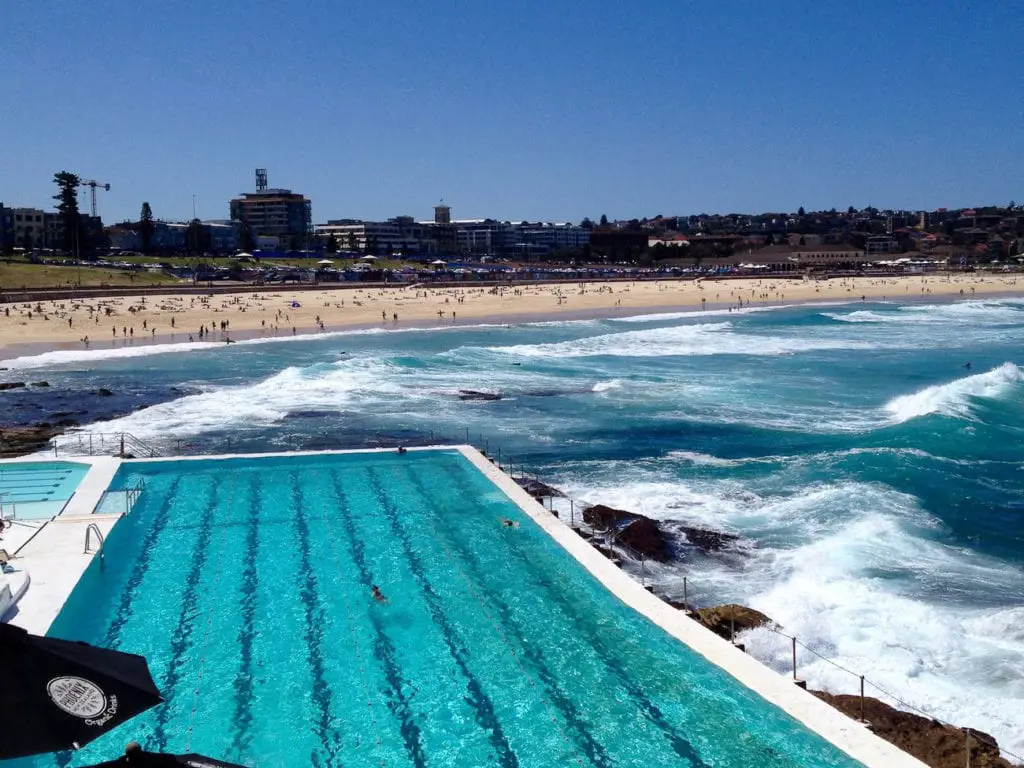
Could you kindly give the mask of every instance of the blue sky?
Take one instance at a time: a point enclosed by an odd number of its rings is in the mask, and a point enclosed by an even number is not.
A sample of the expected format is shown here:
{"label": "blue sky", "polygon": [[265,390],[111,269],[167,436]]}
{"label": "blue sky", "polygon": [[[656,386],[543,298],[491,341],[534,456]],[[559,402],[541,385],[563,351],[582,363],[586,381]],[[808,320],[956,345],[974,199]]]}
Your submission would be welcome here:
{"label": "blue sky", "polygon": [[671,214],[859,206],[929,208],[1024,200],[1024,4],[1018,0],[884,2],[880,0],[690,3],[685,0],[466,2],[459,0],[267,1],[37,0],[4,3],[0,11],[0,138],[0,199],[8,205],[51,206],[52,173],[65,168],[112,185],[99,204],[107,222],[135,216],[146,199],[160,218],[190,218],[194,193],[203,218],[227,218],[229,197],[253,187],[253,167],[268,167],[271,183],[310,195],[315,222],[341,217],[383,218],[404,213],[425,219],[441,196],[453,206],[453,216],[555,220]]}

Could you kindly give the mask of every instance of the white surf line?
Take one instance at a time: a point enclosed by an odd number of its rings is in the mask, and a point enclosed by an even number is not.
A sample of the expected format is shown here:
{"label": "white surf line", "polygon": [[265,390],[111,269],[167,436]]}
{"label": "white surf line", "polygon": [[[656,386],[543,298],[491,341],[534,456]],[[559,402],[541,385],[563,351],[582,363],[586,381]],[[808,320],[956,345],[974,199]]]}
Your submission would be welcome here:
{"label": "white surf line", "polygon": [[874,734],[863,725],[853,720],[769,668],[648,591],[598,552],[565,523],[535,500],[513,480],[474,448],[467,446],[457,446],[459,451],[614,595],[628,606],[729,674],[738,681],[868,768],[926,768],[925,764]]}

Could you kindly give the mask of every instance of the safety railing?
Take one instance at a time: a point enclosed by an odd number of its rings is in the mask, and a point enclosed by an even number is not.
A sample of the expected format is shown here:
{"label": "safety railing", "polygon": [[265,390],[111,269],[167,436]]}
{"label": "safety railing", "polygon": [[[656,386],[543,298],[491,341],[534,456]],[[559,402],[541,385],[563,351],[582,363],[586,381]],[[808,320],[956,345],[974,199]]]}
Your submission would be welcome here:
{"label": "safety railing", "polygon": [[98,552],[102,563],[104,556],[103,550],[104,544],[104,537],[98,526],[94,523],[89,523],[85,532],[85,541],[83,554],[87,554],[90,552],[91,534],[94,532],[99,541]]}
{"label": "safety railing", "polygon": [[[849,669],[775,625],[767,624],[748,632],[737,632],[732,619],[728,640],[741,650],[748,652],[758,650],[750,646],[760,628],[786,639],[789,671],[795,684],[806,689],[806,682],[799,677],[798,651],[803,651],[851,676],[855,693],[859,698],[859,720],[867,725],[865,706],[868,689],[893,703],[897,709],[913,713],[962,732],[964,736],[964,764],[967,768],[989,764],[979,751],[983,748],[993,749],[992,743],[982,739],[973,728],[958,726],[924,710],[868,678],[865,674]],[[648,558],[620,538],[625,528],[596,527],[586,524],[583,513],[591,504],[558,491],[562,497],[544,495],[534,496],[547,509],[560,517],[567,512],[569,526],[641,583],[644,588],[656,594]],[[706,601],[696,599],[692,577],[685,574],[682,578],[682,602],[661,595],[657,596],[677,607],[690,618],[699,622],[700,603],[705,601],[705,608],[716,603],[708,594]],[[524,463],[506,454],[501,461],[492,456],[491,461],[520,484],[530,481],[546,486],[537,474],[528,471]],[[999,745],[1000,756],[1024,767],[1024,757]]]}
{"label": "safety railing", "polygon": [[97,432],[75,430],[56,436],[52,439],[52,446],[55,457],[66,456],[116,456],[122,458],[152,458],[173,453],[173,449],[169,446],[158,447],[144,441],[127,432]]}

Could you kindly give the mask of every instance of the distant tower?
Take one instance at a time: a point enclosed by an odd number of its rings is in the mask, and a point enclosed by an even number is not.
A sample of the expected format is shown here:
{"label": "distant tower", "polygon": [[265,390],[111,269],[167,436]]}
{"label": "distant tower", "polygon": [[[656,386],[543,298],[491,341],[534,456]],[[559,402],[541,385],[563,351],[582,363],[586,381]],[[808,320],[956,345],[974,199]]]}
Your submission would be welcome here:
{"label": "distant tower", "polygon": [[265,192],[268,187],[268,174],[266,168],[256,168],[255,170],[256,188],[258,192]]}
{"label": "distant tower", "polygon": [[442,201],[441,204],[434,206],[434,223],[438,225],[449,225],[451,222],[451,207],[446,205]]}

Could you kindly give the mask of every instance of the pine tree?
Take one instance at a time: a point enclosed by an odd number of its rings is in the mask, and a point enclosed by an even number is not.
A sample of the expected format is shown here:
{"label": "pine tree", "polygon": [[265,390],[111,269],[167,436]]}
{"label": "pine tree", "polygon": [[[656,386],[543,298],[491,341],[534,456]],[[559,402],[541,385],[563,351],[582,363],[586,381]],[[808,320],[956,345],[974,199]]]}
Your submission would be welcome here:
{"label": "pine tree", "polygon": [[78,204],[78,188],[82,182],[78,175],[62,170],[54,175],[54,181],[57,185],[59,190],[53,199],[58,201],[57,209],[61,217],[63,228],[63,239],[62,246],[65,253],[72,253],[78,259],[80,249],[79,238],[80,218]]}
{"label": "pine tree", "polygon": [[141,208],[139,222],[139,231],[141,252],[147,255],[151,252],[152,240],[155,229],[153,221],[153,215],[149,202],[143,202]]}

